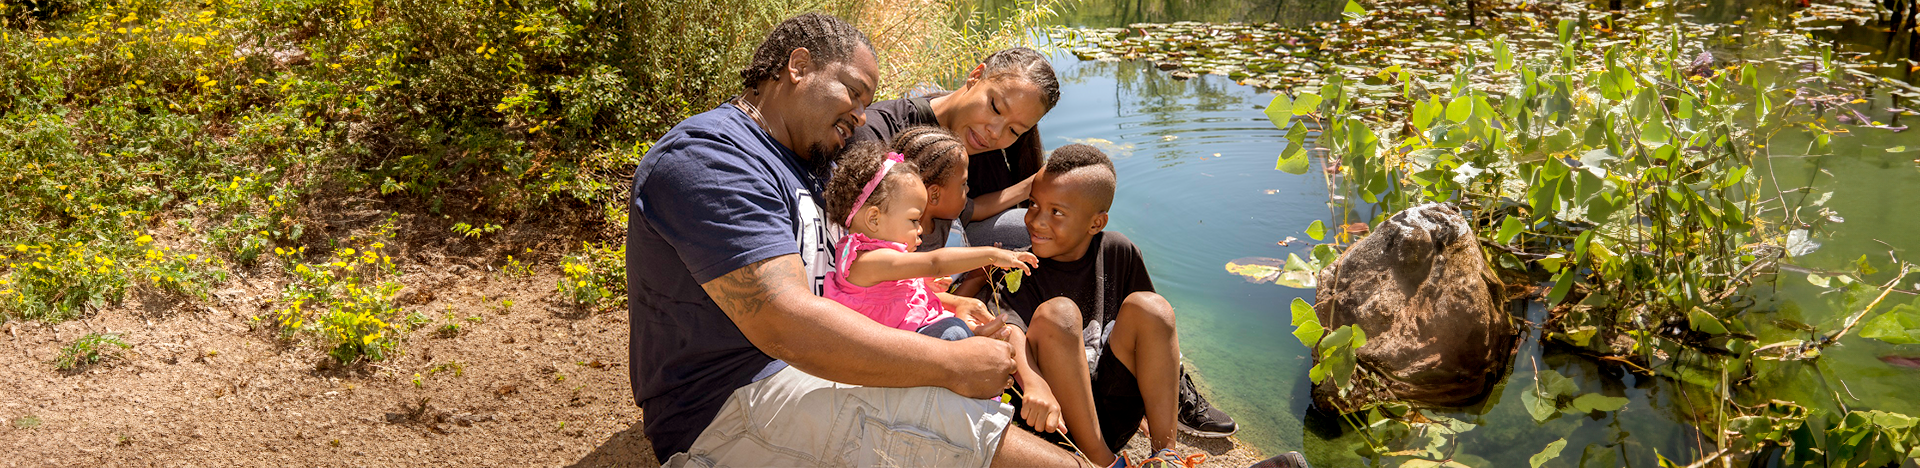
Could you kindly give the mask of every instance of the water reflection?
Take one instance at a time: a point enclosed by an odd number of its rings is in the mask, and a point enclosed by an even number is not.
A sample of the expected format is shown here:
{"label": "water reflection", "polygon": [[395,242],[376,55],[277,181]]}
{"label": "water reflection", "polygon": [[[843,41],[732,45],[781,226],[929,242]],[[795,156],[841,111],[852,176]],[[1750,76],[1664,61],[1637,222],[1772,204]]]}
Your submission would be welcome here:
{"label": "water reflection", "polygon": [[[1200,21],[1205,22],[1265,22],[1280,23],[1292,26],[1302,26],[1319,21],[1337,20],[1345,0],[1076,0],[1061,9],[1058,22],[1063,25],[1077,27],[1113,27],[1142,22]],[[977,0],[968,3],[976,6],[976,12],[995,12],[1017,5],[1017,0]]]}
{"label": "water reflection", "polygon": [[[1119,129],[1131,132],[1130,136],[1143,137],[1152,148],[1151,157],[1167,166],[1216,156],[1212,153],[1194,150],[1201,147],[1194,139],[1245,137],[1241,132],[1273,129],[1265,120],[1248,121],[1211,114],[1249,108],[1252,94],[1225,79],[1176,79],[1146,64],[1132,61],[1091,61],[1061,70],[1060,77],[1063,84],[1092,92],[1111,92],[1111,113],[1108,117],[1123,122]],[[1122,158],[1134,152],[1134,145],[1116,143],[1101,148]],[[1113,82],[1111,87],[1085,86],[1093,79]]]}

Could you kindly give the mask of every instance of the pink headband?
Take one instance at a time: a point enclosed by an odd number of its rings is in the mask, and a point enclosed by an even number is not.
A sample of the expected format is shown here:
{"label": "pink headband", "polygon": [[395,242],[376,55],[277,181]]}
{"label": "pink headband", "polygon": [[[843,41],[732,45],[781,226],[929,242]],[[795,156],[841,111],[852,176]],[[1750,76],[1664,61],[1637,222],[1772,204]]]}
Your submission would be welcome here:
{"label": "pink headband", "polygon": [[852,207],[844,224],[851,228],[853,218],[896,163],[902,162],[905,158],[902,154],[895,152],[889,152],[881,167],[869,182],[865,184],[861,193]]}

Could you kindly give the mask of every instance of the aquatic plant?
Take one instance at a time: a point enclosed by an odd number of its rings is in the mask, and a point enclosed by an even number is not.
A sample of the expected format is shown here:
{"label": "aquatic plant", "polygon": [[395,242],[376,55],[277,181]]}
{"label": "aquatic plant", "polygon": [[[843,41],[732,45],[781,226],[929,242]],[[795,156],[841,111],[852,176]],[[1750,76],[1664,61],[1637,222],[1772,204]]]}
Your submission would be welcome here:
{"label": "aquatic plant", "polygon": [[[1891,413],[1854,411],[1833,414],[1730,392],[1753,369],[1743,362],[1755,359],[1809,359],[1847,333],[1880,302],[1865,303],[1838,331],[1815,339],[1763,344],[1740,317],[1754,308],[1749,286],[1807,252],[1806,237],[1828,219],[1788,194],[1766,190],[1768,146],[1800,141],[1807,155],[1827,154],[1849,132],[1901,129],[1860,117],[1861,82],[1837,64],[1833,50],[1795,34],[1764,35],[1750,46],[1775,48],[1801,62],[1790,68],[1762,62],[1727,64],[1685,38],[1703,35],[1690,24],[1617,14],[1602,24],[1562,18],[1555,23],[1552,48],[1542,51],[1514,47],[1539,41],[1538,28],[1517,28],[1466,43],[1451,76],[1417,74],[1406,66],[1340,67],[1317,92],[1276,96],[1268,111],[1293,143],[1277,164],[1282,171],[1305,172],[1308,147],[1324,147],[1328,167],[1340,174],[1334,191],[1351,202],[1343,215],[1375,224],[1385,215],[1422,202],[1451,202],[1471,214],[1493,264],[1521,284],[1543,281],[1549,286],[1519,295],[1537,295],[1553,308],[1547,338],[1617,360],[1633,370],[1704,387],[1700,425],[1714,435],[1719,452],[1695,454],[1705,461],[1784,444],[1788,464],[1878,464],[1914,456],[1913,418]],[[1595,394],[1579,395],[1550,369],[1522,396],[1534,418],[1620,409],[1627,401]],[[1352,340],[1331,342],[1306,331],[1319,325],[1296,318],[1304,339],[1336,373],[1350,368]],[[1874,318],[1871,338],[1911,339],[1904,311]],[[1878,270],[1865,257],[1852,271],[1821,271],[1813,279],[1837,278],[1835,287],[1864,284]],[[1341,409],[1360,427],[1379,427],[1383,416],[1377,402]],[[1896,255],[1880,266],[1897,271],[1880,294],[1904,278],[1910,267]],[[1375,205],[1372,220],[1354,213],[1352,199]],[[1344,393],[1368,379],[1334,379]],[[1348,24],[1365,23],[1374,17],[1361,10]],[[1319,139],[1307,141],[1308,127],[1320,129]],[[1316,365],[1315,383],[1326,380]]]}
{"label": "aquatic plant", "polygon": [[[1821,370],[1820,351],[1852,333],[1893,343],[1920,342],[1920,316],[1909,306],[1879,307],[1911,269],[1897,252],[1837,269],[1795,265],[1840,218],[1819,194],[1782,190],[1768,160],[1774,155],[1878,150],[1847,139],[1856,132],[1901,131],[1896,123],[1911,89],[1865,72],[1874,68],[1805,33],[1837,21],[1868,21],[1842,6],[1817,5],[1787,14],[1785,26],[1677,21],[1662,3],[1631,11],[1594,11],[1586,4],[1496,3],[1497,15],[1460,29],[1441,5],[1389,0],[1370,10],[1349,1],[1344,21],[1317,24],[1300,33],[1269,25],[1149,25],[1060,33],[1084,59],[1152,59],[1164,70],[1210,72],[1247,84],[1282,89],[1265,111],[1290,141],[1275,169],[1298,174],[1312,169],[1312,156],[1320,156],[1330,177],[1334,231],[1318,220],[1306,230],[1319,244],[1307,258],[1235,260],[1226,268],[1251,280],[1305,288],[1341,247],[1393,212],[1425,202],[1450,202],[1470,214],[1491,263],[1521,297],[1538,298],[1551,307],[1544,338],[1640,375],[1679,382],[1693,420],[1717,448],[1690,454],[1701,462],[1786,448],[1779,458],[1791,465],[1874,465],[1919,456],[1911,418],[1892,413],[1773,401],[1752,382],[1801,371],[1768,362],[1803,362]],[[1357,329],[1326,330],[1303,301],[1292,312],[1297,338],[1315,354],[1308,378],[1356,399],[1334,410],[1365,438],[1364,456],[1404,461],[1406,466],[1459,465],[1453,438],[1473,426],[1386,398],[1351,350],[1366,343]],[[1754,330],[1748,317],[1765,308],[1754,297],[1755,281],[1776,279],[1784,272],[1806,275],[1813,284],[1840,293],[1847,317],[1823,333],[1807,326],[1804,340]],[[1628,400],[1586,391],[1552,369],[1538,370],[1519,398],[1535,421],[1622,409]],[[1625,453],[1625,431],[1615,426],[1614,435],[1581,451],[1582,464],[1610,465]],[[1321,38],[1312,65],[1286,61],[1290,34]],[[1560,438],[1529,460],[1536,467],[1558,457],[1568,442]],[[1896,106],[1884,112],[1865,108],[1877,84]],[[1753,51],[1748,57],[1714,52],[1718,47]],[[1302,70],[1321,71],[1316,80],[1299,80]]]}

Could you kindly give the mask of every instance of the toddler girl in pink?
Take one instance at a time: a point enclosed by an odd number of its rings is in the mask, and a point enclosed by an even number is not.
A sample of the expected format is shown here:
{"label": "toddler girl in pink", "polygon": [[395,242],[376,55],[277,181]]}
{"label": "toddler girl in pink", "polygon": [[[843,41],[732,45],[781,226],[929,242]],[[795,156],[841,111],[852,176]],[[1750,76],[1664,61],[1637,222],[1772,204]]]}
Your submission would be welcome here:
{"label": "toddler girl in pink", "polygon": [[898,152],[882,153],[876,144],[854,147],[840,160],[828,188],[827,212],[830,219],[841,221],[847,233],[838,244],[836,267],[826,280],[825,295],[887,326],[949,339],[971,337],[970,327],[943,307],[937,295],[941,290],[930,277],[944,277],[990,265],[1003,268],[1027,270],[1038,261],[1032,254],[991,247],[953,247],[918,253],[922,216],[928,205],[928,189],[919,176],[921,169]]}
{"label": "toddler girl in pink", "polygon": [[[947,247],[916,253],[923,224],[933,219],[950,219],[964,210],[968,158],[964,147],[950,133],[937,127],[914,127],[895,134],[894,152],[884,152],[877,143],[861,143],[849,148],[839,162],[827,189],[827,215],[847,229],[838,245],[835,271],[828,274],[824,295],[887,326],[949,340],[970,339],[977,330],[1013,344],[1016,366],[1014,381],[1024,390],[1020,416],[1041,432],[1064,432],[1065,426],[1058,402],[1043,378],[1038,375],[1022,328],[971,323],[944,309],[940,298],[945,282],[932,279],[990,266],[1030,272],[1039,262],[1033,254],[994,247]],[[932,176],[923,182],[922,173]]]}

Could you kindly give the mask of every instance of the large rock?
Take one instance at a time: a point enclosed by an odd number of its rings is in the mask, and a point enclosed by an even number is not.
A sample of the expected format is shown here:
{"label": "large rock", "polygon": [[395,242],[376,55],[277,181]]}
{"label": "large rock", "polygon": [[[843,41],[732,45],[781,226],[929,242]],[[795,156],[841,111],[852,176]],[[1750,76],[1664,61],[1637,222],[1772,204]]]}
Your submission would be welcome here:
{"label": "large rock", "polygon": [[[1390,217],[1320,273],[1315,314],[1329,330],[1353,323],[1366,332],[1366,344],[1355,352],[1360,367],[1381,377],[1385,387],[1340,399],[1393,398],[1432,406],[1455,407],[1476,404],[1504,376],[1516,345],[1516,329],[1503,306],[1502,284],[1489,267],[1473,229],[1455,208],[1441,204],[1428,204],[1407,209]],[[1332,386],[1325,383],[1314,390],[1317,402],[1336,401]]]}

